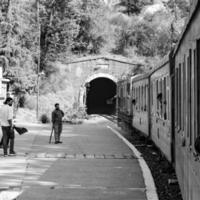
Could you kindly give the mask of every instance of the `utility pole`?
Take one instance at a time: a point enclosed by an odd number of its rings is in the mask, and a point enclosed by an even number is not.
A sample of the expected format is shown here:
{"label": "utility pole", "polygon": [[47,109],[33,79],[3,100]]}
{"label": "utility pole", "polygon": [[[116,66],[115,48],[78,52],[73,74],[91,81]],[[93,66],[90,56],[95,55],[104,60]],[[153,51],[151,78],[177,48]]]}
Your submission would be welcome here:
{"label": "utility pole", "polygon": [[173,5],[173,9],[172,7],[173,10],[172,10],[174,14],[174,19],[172,20],[171,27],[171,49],[173,49],[173,44],[175,37],[174,39],[175,30],[174,26],[175,28],[175,24],[177,20],[177,15],[176,4],[175,0],[172,1]]}
{"label": "utility pole", "polygon": [[128,11],[128,16],[130,16],[131,10],[130,0],[128,0],[128,6],[127,13]]}
{"label": "utility pole", "polygon": [[37,67],[37,101],[36,105],[37,103],[36,108],[36,119],[39,120],[39,87],[40,71],[40,42],[41,28],[40,21],[39,6],[39,0],[37,0],[37,17],[38,33],[38,57],[37,62],[38,60]]}

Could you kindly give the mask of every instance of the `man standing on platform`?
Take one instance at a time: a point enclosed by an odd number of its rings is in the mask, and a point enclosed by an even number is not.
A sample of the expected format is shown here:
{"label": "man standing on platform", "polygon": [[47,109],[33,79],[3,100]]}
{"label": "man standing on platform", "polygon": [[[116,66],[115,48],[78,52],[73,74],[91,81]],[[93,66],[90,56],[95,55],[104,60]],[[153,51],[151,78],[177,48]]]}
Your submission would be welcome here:
{"label": "man standing on platform", "polygon": [[16,154],[14,150],[14,137],[13,120],[13,110],[12,106],[13,100],[11,97],[8,97],[4,103],[4,104],[0,109],[0,120],[2,129],[3,137],[3,146],[4,156],[5,156],[9,155],[7,153],[8,144],[10,141],[10,149],[9,153],[12,155],[14,155]]}
{"label": "man standing on platform", "polygon": [[55,105],[55,109],[52,113],[52,121],[54,132],[55,140],[55,144],[63,143],[60,141],[60,137],[62,130],[62,119],[64,115],[64,113],[61,109],[60,111],[59,105],[57,102]]}

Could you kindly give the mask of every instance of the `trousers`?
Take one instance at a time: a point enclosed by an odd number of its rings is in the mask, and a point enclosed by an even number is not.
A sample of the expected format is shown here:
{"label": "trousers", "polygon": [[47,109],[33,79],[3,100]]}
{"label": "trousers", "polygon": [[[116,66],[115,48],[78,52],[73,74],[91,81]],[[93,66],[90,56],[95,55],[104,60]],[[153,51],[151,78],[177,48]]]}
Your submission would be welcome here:
{"label": "trousers", "polygon": [[7,153],[8,145],[9,140],[10,142],[10,152],[14,152],[14,140],[15,136],[14,134],[14,130],[11,130],[9,126],[2,126],[3,140],[3,147],[4,155],[8,154]]}
{"label": "trousers", "polygon": [[55,142],[59,142],[60,140],[60,136],[62,132],[62,122],[55,122],[54,125],[54,132]]}

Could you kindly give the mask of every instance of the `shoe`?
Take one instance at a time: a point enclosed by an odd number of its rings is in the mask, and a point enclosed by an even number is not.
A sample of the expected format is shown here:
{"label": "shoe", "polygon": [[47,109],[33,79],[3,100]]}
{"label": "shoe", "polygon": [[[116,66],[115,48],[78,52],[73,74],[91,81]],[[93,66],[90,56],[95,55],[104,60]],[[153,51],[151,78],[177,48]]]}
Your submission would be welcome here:
{"label": "shoe", "polygon": [[62,141],[58,141],[58,143],[62,143]]}
{"label": "shoe", "polygon": [[4,154],[4,157],[8,157],[8,154]]}
{"label": "shoe", "polygon": [[3,148],[3,145],[0,145],[0,148]]}
{"label": "shoe", "polygon": [[55,144],[59,144],[59,141],[55,141]]}
{"label": "shoe", "polygon": [[12,155],[16,155],[16,152],[14,151],[12,151],[8,154]]}

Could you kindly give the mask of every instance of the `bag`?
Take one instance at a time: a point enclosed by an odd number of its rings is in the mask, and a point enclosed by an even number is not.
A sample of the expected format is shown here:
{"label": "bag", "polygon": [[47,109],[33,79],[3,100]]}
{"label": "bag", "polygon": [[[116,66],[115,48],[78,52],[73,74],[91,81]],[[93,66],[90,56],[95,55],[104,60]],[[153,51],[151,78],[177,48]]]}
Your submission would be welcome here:
{"label": "bag", "polygon": [[14,128],[18,133],[20,135],[24,134],[25,133],[29,131],[25,128],[23,127],[16,127],[16,125]]}

